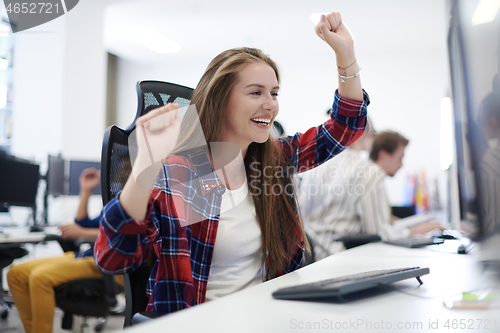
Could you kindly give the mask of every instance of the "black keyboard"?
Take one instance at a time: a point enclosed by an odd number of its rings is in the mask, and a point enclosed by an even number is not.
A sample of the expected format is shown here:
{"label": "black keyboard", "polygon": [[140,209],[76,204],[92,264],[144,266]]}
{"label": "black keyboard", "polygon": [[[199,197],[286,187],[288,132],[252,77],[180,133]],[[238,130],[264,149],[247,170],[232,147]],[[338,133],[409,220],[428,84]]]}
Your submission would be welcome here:
{"label": "black keyboard", "polygon": [[411,278],[416,278],[421,285],[422,283],[420,276],[429,274],[429,268],[410,267],[408,268],[402,268],[382,270],[371,271],[338,277],[321,281],[283,288],[273,292],[272,296],[277,299],[308,299],[330,297],[341,297],[348,294],[388,284],[398,281]]}

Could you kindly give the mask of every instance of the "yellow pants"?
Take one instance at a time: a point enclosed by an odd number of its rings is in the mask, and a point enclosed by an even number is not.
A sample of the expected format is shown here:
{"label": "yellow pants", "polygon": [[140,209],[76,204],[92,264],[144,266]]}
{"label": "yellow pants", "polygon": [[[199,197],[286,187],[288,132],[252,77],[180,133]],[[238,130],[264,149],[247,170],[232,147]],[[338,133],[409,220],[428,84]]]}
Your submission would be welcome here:
{"label": "yellow pants", "polygon": [[101,271],[97,268],[93,257],[89,257],[75,258],[74,252],[67,252],[62,256],[38,259],[21,264],[13,266],[8,270],[7,277],[8,285],[22,322],[26,333],[52,333],[55,309],[55,295],[54,288],[66,282],[82,278],[98,278],[103,276]]}

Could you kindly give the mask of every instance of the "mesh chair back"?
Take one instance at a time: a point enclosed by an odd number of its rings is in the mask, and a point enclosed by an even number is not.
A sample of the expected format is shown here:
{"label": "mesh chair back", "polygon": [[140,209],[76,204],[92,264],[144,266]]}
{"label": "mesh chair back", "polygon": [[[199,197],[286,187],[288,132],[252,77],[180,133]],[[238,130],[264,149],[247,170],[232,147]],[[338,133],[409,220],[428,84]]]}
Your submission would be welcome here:
{"label": "mesh chair back", "polygon": [[101,160],[101,184],[103,204],[105,205],[121,191],[131,172],[130,156],[128,144],[128,137],[135,128],[135,122],[141,116],[156,108],[164,105],[167,103],[177,103],[180,105],[181,117],[185,114],[190,102],[193,89],[183,86],[171,83],[158,81],[141,81],[137,83],[136,88],[138,100],[138,106],[135,118],[131,124],[124,130],[114,125],[106,129],[103,141]]}
{"label": "mesh chair back", "polygon": [[172,83],[157,81],[139,81],[136,87],[138,102],[137,112],[134,120],[126,130],[128,132],[132,131],[135,127],[135,121],[141,116],[156,108],[164,105],[167,103],[179,103],[181,116],[184,115],[190,103],[193,90],[194,89]]}
{"label": "mesh chair back", "polygon": [[131,172],[131,168],[128,144],[128,135],[130,134],[114,125],[107,128],[104,136],[102,156],[101,159],[101,191],[104,206],[121,191]]}
{"label": "mesh chair back", "polygon": [[[122,190],[131,172],[130,153],[128,143],[129,136],[135,128],[135,122],[141,116],[156,108],[169,103],[176,103],[180,105],[181,117],[185,114],[190,103],[193,89],[171,83],[156,81],[139,81],[136,86],[138,105],[136,115],[132,123],[124,130],[114,125],[107,128],[104,135],[101,159],[101,183],[103,204],[105,205]],[[139,311],[144,310],[148,301],[145,291],[149,273],[149,269],[145,263],[141,268],[129,274],[125,274],[126,311],[124,327],[131,325],[133,315]]]}

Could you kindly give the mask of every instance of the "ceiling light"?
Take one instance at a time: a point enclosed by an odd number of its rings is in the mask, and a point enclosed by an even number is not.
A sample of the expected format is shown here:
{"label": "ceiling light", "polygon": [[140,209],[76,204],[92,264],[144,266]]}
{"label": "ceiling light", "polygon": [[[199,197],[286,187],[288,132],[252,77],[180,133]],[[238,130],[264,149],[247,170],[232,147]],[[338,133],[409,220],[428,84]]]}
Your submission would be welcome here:
{"label": "ceiling light", "polygon": [[10,28],[10,27],[4,24],[0,24],[0,36],[7,36],[9,34]]}
{"label": "ceiling light", "polygon": [[0,58],[0,70],[6,70],[8,66],[8,60],[4,59],[5,58]]}
{"label": "ceiling light", "polygon": [[146,26],[136,26],[132,27],[124,28],[124,33],[129,37],[139,43],[158,53],[175,53],[180,51],[181,47],[179,44],[173,41],[159,33]]}
{"label": "ceiling light", "polygon": [[496,0],[480,0],[477,5],[471,20],[472,25],[478,25],[494,21],[500,8],[500,1]]}

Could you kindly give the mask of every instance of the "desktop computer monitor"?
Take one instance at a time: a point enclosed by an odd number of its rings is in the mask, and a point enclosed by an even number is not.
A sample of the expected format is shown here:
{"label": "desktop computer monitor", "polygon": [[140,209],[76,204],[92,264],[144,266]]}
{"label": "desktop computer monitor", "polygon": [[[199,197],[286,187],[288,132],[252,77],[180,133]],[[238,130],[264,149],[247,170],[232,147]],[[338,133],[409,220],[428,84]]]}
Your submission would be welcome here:
{"label": "desktop computer monitor", "polygon": [[[88,168],[94,168],[100,171],[101,167],[101,163],[92,161],[82,161],[71,160],[69,163],[69,188],[68,195],[79,195],[80,190],[79,179],[82,171]],[[101,186],[96,186],[91,194],[101,195]]]}
{"label": "desktop computer monitor", "polygon": [[496,248],[496,257],[490,257],[500,268],[500,124],[500,78],[499,74],[500,62],[500,19],[497,8],[488,8],[488,2],[472,0],[450,0],[449,4],[450,12],[450,22],[448,40],[454,122],[460,202],[462,217],[471,228],[473,240],[480,242],[482,253],[486,253],[488,248]]}
{"label": "desktop computer monitor", "polygon": [[30,163],[30,162],[12,157],[1,157],[0,162],[0,206],[6,207],[13,206],[19,206],[36,208],[36,198],[40,176],[39,171],[39,165]]}
{"label": "desktop computer monitor", "polygon": [[468,28],[470,24],[464,20],[465,11],[470,12],[472,8],[465,10],[461,1],[451,1],[451,17],[448,38],[449,61],[450,69],[452,94],[451,92],[454,123],[454,128],[456,155],[456,165],[458,180],[458,188],[460,219],[471,223],[474,230],[473,237],[478,241],[482,233],[482,229],[480,224],[477,210],[475,204],[477,201],[477,194],[475,184],[474,160],[471,149],[472,143],[470,140],[474,137],[469,131],[468,126],[476,122],[470,99],[471,98],[467,78],[468,74],[466,48],[468,47],[465,43],[463,34],[463,30]]}
{"label": "desktop computer monitor", "polygon": [[48,167],[46,176],[47,186],[47,194],[51,195],[55,197],[63,195],[68,191],[65,191],[65,163],[64,159],[60,156],[54,156],[48,155]]}

